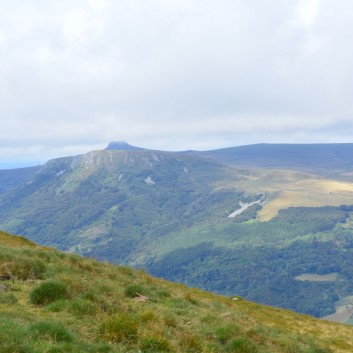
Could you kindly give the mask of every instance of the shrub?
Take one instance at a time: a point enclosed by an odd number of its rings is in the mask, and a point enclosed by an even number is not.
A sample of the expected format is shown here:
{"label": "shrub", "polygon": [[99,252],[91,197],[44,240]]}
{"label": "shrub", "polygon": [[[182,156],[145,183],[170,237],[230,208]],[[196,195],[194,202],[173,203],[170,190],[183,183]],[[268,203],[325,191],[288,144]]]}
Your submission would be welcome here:
{"label": "shrub", "polygon": [[53,302],[57,300],[67,298],[68,296],[68,292],[67,287],[64,283],[55,281],[48,281],[44,282],[32,290],[30,294],[30,303],[37,305],[45,305]]}
{"label": "shrub", "polygon": [[99,331],[100,335],[105,339],[110,342],[117,343],[125,341],[129,341],[131,342],[136,341],[137,337],[138,330],[138,326],[137,322],[131,319],[125,315],[117,315],[108,319],[101,324]]}
{"label": "shrub", "polygon": [[155,337],[146,337],[141,341],[140,346],[140,350],[144,353],[148,353],[167,352],[171,352],[173,351],[171,346],[168,340],[162,337],[159,338]]}
{"label": "shrub", "polygon": [[29,329],[29,332],[34,339],[42,341],[43,340],[49,340],[55,342],[72,342],[73,338],[72,334],[67,330],[65,326],[60,323],[51,321],[42,321],[32,324]]}

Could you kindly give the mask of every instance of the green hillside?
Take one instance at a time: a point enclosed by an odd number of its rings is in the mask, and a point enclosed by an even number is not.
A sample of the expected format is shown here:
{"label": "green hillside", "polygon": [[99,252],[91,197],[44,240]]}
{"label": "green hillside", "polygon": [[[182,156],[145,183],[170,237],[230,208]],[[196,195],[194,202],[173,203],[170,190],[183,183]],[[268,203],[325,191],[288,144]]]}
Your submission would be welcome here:
{"label": "green hillside", "polygon": [[212,219],[227,217],[227,211],[237,207],[244,193],[233,189],[215,190],[215,184],[228,178],[236,179],[242,175],[217,163],[200,158],[181,156],[172,153],[149,151],[107,151],[90,152],[82,156],[58,159],[50,161],[27,183],[0,198],[2,206],[0,210],[0,226],[7,231],[23,235],[39,243],[98,257],[117,262],[129,262],[130,255],[153,240],[198,223],[209,223]]}
{"label": "green hillside", "polygon": [[284,310],[261,306],[241,299],[235,300],[153,278],[142,271],[138,271],[125,267],[118,267],[73,255],[39,247],[23,238],[16,237],[0,232],[0,353],[93,352],[122,353],[135,352],[147,353],[170,352],[180,353],[209,352],[275,353],[286,352],[306,353],[353,352],[352,327],[319,320]]}

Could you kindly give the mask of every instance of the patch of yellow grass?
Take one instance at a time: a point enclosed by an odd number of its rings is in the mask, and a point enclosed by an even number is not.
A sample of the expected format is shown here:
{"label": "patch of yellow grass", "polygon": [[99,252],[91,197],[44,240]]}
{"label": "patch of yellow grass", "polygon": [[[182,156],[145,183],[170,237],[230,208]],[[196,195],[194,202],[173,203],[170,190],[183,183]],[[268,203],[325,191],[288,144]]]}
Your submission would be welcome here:
{"label": "patch of yellow grass", "polygon": [[272,185],[272,190],[278,192],[277,197],[265,204],[259,215],[261,221],[268,221],[277,215],[279,210],[291,207],[309,207],[332,206],[339,206],[343,204],[352,204],[353,200],[353,183],[332,180],[311,178],[288,183],[284,182],[277,185]]}
{"label": "patch of yellow grass", "polygon": [[280,209],[285,209],[291,207],[306,207],[337,206],[353,203],[353,183],[347,181],[343,181],[323,178],[313,174],[303,172],[286,170],[277,170],[253,169],[250,174],[240,179],[217,185],[216,189],[232,187],[243,190],[248,193],[266,193],[268,199],[263,208],[259,213],[259,219],[262,221],[267,221],[275,217]]}

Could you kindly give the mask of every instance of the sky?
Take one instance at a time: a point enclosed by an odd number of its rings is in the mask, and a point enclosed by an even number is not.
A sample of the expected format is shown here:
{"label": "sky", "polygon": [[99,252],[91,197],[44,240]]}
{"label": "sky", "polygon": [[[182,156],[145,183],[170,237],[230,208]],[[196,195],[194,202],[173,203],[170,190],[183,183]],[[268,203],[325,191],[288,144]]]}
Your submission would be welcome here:
{"label": "sky", "polygon": [[353,142],[353,2],[349,0],[170,0],[25,0],[0,0],[0,168],[40,164],[51,158],[78,154],[105,147],[110,141],[124,140],[133,145],[162,150],[211,149],[263,142],[272,143],[306,143]]}

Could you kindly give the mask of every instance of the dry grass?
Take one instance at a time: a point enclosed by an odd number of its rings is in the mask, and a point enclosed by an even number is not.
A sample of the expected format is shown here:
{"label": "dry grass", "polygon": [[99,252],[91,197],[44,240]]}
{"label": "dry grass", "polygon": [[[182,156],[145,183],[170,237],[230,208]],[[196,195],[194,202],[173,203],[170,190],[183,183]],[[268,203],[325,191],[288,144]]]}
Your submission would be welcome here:
{"label": "dry grass", "polygon": [[353,199],[353,183],[337,180],[323,178],[319,176],[307,173],[287,170],[277,170],[253,169],[251,175],[244,178],[217,185],[217,189],[230,187],[244,190],[249,193],[256,193],[263,192],[267,194],[268,199],[263,208],[259,213],[259,219],[262,221],[267,221],[275,217],[280,209],[285,209],[291,207],[309,207],[332,206],[339,206],[343,204],[351,204]]}

